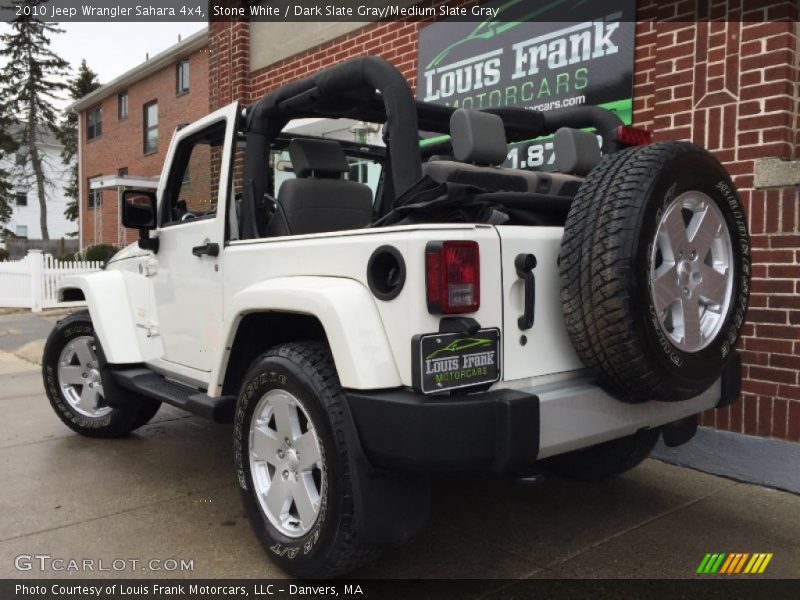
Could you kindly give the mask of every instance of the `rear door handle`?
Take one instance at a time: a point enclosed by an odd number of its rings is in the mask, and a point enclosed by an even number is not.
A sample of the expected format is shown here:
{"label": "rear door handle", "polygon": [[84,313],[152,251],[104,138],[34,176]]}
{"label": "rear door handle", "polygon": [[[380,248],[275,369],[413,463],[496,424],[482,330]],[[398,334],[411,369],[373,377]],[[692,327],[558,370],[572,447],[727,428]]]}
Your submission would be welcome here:
{"label": "rear door handle", "polygon": [[521,330],[526,330],[531,328],[534,323],[535,307],[535,278],[533,271],[537,264],[537,260],[533,254],[519,254],[515,259],[515,267],[518,277],[524,280],[524,313],[518,319],[518,325]]}
{"label": "rear door handle", "polygon": [[195,256],[200,257],[204,255],[215,257],[219,255],[219,244],[207,241],[204,245],[192,247],[192,254]]}

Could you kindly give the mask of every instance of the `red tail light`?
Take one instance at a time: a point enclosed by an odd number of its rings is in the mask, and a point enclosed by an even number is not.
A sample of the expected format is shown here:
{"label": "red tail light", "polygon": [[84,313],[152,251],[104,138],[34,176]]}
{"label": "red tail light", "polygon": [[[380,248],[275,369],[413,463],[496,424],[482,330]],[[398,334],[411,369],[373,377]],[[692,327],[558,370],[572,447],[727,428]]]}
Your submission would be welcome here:
{"label": "red tail light", "polygon": [[622,144],[630,146],[646,145],[652,143],[652,133],[644,129],[634,127],[627,125],[619,125],[616,131],[617,141]]}
{"label": "red tail light", "polygon": [[433,314],[454,314],[476,312],[480,306],[480,290],[479,247],[476,241],[446,241],[442,242],[429,242],[426,248],[426,285],[428,310]]}

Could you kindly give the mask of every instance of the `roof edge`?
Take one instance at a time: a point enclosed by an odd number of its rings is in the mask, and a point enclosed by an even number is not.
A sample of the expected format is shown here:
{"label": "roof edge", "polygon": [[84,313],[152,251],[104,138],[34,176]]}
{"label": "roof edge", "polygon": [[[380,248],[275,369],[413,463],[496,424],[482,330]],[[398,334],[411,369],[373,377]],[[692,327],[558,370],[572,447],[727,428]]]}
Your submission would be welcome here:
{"label": "roof edge", "polygon": [[206,27],[149,59],[141,63],[83,97],[68,105],[65,110],[69,112],[78,112],[98,102],[111,94],[124,90],[131,84],[141,79],[168,66],[179,56],[192,53],[208,45],[208,28]]}

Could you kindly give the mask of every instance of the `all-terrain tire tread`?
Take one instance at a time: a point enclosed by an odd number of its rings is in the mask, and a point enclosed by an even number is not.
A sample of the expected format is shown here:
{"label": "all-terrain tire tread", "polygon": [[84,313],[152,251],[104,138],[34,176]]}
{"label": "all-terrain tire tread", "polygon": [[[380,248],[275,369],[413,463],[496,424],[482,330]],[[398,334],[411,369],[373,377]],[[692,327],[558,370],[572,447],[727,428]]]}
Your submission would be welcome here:
{"label": "all-terrain tire tread", "polygon": [[59,320],[56,325],[50,333],[46,342],[42,365],[42,372],[46,395],[55,413],[64,424],[75,432],[88,437],[103,438],[115,438],[124,436],[149,422],[159,409],[160,403],[142,398],[136,398],[136,403],[129,406],[114,408],[106,422],[98,423],[82,417],[73,412],[55,388],[48,384],[48,369],[52,368],[47,359],[51,344],[55,343],[61,331],[75,321],[87,321],[91,324],[91,317],[88,310],[81,310],[73,313]]}
{"label": "all-terrain tire tread", "polygon": [[[343,467],[344,478],[343,489],[351,491],[347,445],[346,440],[344,395],[330,350],[326,344],[312,341],[287,343],[268,350],[258,358],[257,362],[272,356],[282,357],[298,365],[313,384],[329,417],[337,447],[338,454],[337,459]],[[374,560],[380,554],[378,549],[360,544],[357,538],[353,498],[349,494],[344,496],[342,506],[342,518],[336,540],[323,568],[312,575],[315,578],[326,579],[350,572]]]}
{"label": "all-terrain tire tread", "polygon": [[576,196],[565,225],[560,257],[561,297],[566,328],[577,353],[585,365],[595,373],[600,383],[615,390],[615,395],[625,401],[636,402],[651,398],[665,400],[695,395],[700,390],[692,388],[682,388],[664,372],[653,368],[642,338],[632,329],[633,311],[639,308],[632,305],[631,262],[641,225],[638,221],[642,200],[656,173],[683,152],[711,153],[689,142],[671,141],[636,147],[605,157],[583,182]]}

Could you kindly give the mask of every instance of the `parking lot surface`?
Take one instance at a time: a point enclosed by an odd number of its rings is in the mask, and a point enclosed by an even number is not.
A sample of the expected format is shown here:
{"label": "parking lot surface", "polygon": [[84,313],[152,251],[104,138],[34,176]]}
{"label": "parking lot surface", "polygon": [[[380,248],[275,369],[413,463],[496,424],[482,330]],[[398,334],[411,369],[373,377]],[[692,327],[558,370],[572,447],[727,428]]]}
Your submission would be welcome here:
{"label": "parking lot surface", "polygon": [[[268,561],[244,518],[232,467],[231,425],[216,425],[165,405],[152,422],[123,440],[96,440],[77,436],[57,419],[43,392],[39,367],[14,355],[14,346],[29,345],[46,334],[53,317],[7,316],[0,317],[0,327],[22,332],[0,335],[0,403],[4,414],[0,429],[0,577],[283,577]],[[648,459],[641,467],[612,481],[588,485],[547,477],[528,484],[494,475],[436,476],[430,525],[420,537],[403,547],[387,550],[378,561],[353,576],[360,577],[433,578],[692,578],[706,552],[766,552],[775,554],[763,577],[800,577],[800,496],[741,483]],[[66,559],[137,560],[137,567],[121,571],[81,572],[17,570],[19,555],[45,555]],[[161,572],[142,570],[141,564],[154,560],[192,560],[192,570]]]}

